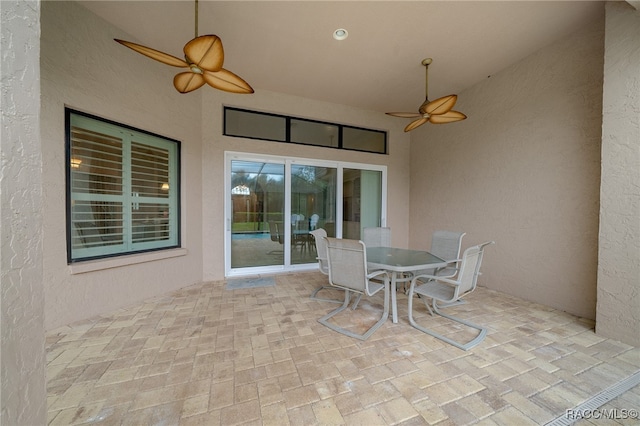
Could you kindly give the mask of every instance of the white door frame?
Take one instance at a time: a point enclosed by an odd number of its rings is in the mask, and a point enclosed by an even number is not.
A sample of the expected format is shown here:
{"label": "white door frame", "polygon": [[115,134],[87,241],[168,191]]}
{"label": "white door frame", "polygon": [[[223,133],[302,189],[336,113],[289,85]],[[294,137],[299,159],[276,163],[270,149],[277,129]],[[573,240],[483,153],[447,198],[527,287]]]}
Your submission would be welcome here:
{"label": "white door frame", "polygon": [[[290,264],[291,248],[290,238],[284,238],[284,264],[257,267],[231,268],[231,232],[232,214],[231,191],[231,162],[235,160],[283,164],[285,168],[285,204],[284,209],[285,213],[291,211],[291,181],[289,177],[291,173],[291,165],[301,164],[313,166],[337,168],[336,209],[336,236],[342,236],[343,212],[342,208],[343,198],[343,169],[355,169],[379,171],[382,173],[381,220],[381,226],[386,226],[387,198],[387,166],[361,163],[335,161],[296,157],[287,157],[241,152],[226,151],[224,161],[224,249],[225,277],[231,277],[255,275],[297,271],[314,270],[318,268],[318,263],[300,264]],[[284,214],[284,229],[291,229],[291,214]]]}

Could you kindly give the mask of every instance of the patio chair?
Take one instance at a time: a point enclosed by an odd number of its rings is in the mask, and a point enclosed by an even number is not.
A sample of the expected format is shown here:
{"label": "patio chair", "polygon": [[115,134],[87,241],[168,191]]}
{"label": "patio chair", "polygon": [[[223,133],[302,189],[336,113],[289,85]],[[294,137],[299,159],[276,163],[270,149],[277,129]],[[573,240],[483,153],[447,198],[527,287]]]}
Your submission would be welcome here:
{"label": "patio chair", "polygon": [[[495,243],[491,241],[479,245],[467,248],[462,257],[456,279],[448,278],[435,275],[416,275],[411,281],[408,297],[408,312],[410,324],[417,329],[464,350],[468,350],[481,342],[486,337],[487,329],[471,322],[444,313],[439,310],[438,302],[451,303],[472,292],[476,286],[485,246]],[[433,299],[430,307],[425,300],[425,305],[432,316],[436,314],[472,328],[478,330],[478,334],[471,340],[465,343],[459,342],[435,332],[417,324],[413,316],[413,293]]]}
{"label": "patio chair", "polygon": [[326,242],[324,239],[327,235],[326,230],[322,228],[318,228],[318,229],[308,232],[314,237],[317,256],[316,258],[318,261],[320,271],[324,274],[328,276],[329,272],[327,256]]}
{"label": "patio chair", "polygon": [[387,227],[367,227],[363,229],[362,236],[362,240],[366,247],[391,247],[391,228]]}
{"label": "patio chair", "polygon": [[421,274],[434,275],[450,278],[455,276],[457,272],[457,268],[460,260],[460,254],[462,239],[467,233],[461,232],[457,232],[442,230],[435,230],[432,236],[431,246],[429,252],[437,256],[446,261],[451,262],[449,266],[428,272],[420,272]]}
{"label": "patio chair", "polygon": [[[329,275],[329,269],[327,255],[326,242],[325,238],[327,234],[324,228],[319,228],[310,232],[310,233],[314,239],[319,267],[320,272],[326,275]],[[317,293],[323,290],[335,290],[335,288],[331,286],[320,286],[313,291],[310,298],[314,300],[336,303],[343,303],[343,299],[340,300],[336,299],[322,298],[317,296]]]}
{"label": "patio chair", "polygon": [[310,216],[309,225],[310,229],[312,230],[316,229],[319,219],[319,215],[317,214],[313,214]]}
{"label": "patio chair", "polygon": [[[325,238],[327,234],[324,228],[319,228],[309,232],[315,240],[315,244],[317,256],[316,259],[318,260],[320,272],[326,275],[329,275],[329,268],[327,256],[327,246]],[[330,285],[326,286],[320,286],[313,291],[310,298],[314,300],[336,303],[344,303],[344,297],[337,299],[317,297],[317,294],[323,290],[339,291],[343,292],[343,290]],[[354,303],[355,307],[359,301],[359,297]]]}
{"label": "patio chair", "polygon": [[280,226],[278,226],[278,223],[273,221],[269,221],[268,224],[269,225],[270,237],[271,241],[278,242],[281,244],[285,243],[284,242],[284,237],[280,232]]}
{"label": "patio chair", "polygon": [[301,254],[305,252],[310,244],[309,223],[307,220],[298,220],[294,225],[292,222],[292,247],[294,248],[299,247],[301,250]]}
{"label": "patio chair", "polygon": [[[442,268],[416,271],[408,275],[410,277],[418,275],[437,275],[441,277],[445,277],[450,278],[456,275],[458,266],[460,259],[460,254],[462,239],[467,233],[442,230],[435,230],[432,236],[429,252],[446,261],[450,262],[450,265]],[[409,290],[405,286],[405,293]],[[460,301],[456,303],[464,303]]]}
{"label": "patio chair", "polygon": [[[271,241],[278,242],[281,244],[284,244],[284,237],[281,233],[280,227],[278,223],[273,221],[268,221],[270,236]],[[273,250],[268,253],[271,254],[283,254],[283,250]]]}
{"label": "patio chair", "polygon": [[[318,320],[322,324],[342,334],[362,340],[366,340],[385,322],[389,315],[390,283],[388,274],[384,271],[378,271],[367,273],[366,246],[362,241],[324,237],[327,244],[327,256],[329,268],[329,281],[332,286],[345,290],[345,296],[343,304]],[[381,290],[384,290],[383,315],[365,333],[360,334],[329,322],[329,319],[348,308],[351,292],[360,295],[373,296]],[[351,309],[355,309],[355,304]]]}

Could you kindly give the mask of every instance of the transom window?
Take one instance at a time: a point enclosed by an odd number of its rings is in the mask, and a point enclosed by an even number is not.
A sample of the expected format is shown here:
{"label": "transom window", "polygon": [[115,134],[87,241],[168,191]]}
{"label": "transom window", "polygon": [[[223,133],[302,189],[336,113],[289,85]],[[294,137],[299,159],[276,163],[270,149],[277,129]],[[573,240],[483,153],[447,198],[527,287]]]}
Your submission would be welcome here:
{"label": "transom window", "polygon": [[338,149],[352,150],[384,154],[387,154],[387,135],[384,131],[360,128],[351,126],[254,111],[230,107],[224,107],[224,127],[223,134],[229,136],[317,146]]}
{"label": "transom window", "polygon": [[66,108],[67,146],[67,255],[69,263],[86,260],[176,247],[180,246],[179,219],[179,142]]}

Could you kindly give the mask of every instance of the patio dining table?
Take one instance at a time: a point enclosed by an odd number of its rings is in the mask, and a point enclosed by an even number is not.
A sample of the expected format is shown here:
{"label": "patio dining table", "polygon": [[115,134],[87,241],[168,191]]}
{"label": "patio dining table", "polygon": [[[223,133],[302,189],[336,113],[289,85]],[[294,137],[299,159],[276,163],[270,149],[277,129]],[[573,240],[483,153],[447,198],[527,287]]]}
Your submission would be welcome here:
{"label": "patio dining table", "polygon": [[410,277],[405,277],[405,274],[423,270],[443,267],[448,265],[448,262],[426,251],[387,247],[367,247],[367,265],[369,270],[385,270],[391,273],[391,297],[392,317],[393,323],[398,323],[397,312],[397,299],[396,294],[398,282],[405,282],[410,281]]}

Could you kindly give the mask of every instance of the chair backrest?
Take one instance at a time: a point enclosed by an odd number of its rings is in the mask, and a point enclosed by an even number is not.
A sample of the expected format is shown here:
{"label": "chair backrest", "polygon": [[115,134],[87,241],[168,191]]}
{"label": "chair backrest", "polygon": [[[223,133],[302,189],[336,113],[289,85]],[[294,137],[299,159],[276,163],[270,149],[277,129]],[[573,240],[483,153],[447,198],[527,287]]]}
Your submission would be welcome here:
{"label": "chair backrest", "polygon": [[446,261],[455,260],[460,258],[460,254],[462,238],[467,233],[461,232],[457,232],[442,230],[435,230],[432,236],[431,245],[429,252]]}
{"label": "chair backrest", "polygon": [[368,286],[366,257],[366,250],[365,245],[362,241],[347,239],[341,239],[325,237],[327,244],[327,252],[329,268],[329,281],[331,285],[360,293],[369,294],[367,286]]}
{"label": "chair backrest", "polygon": [[458,288],[458,296],[462,296],[464,294],[473,291],[476,287],[483,256],[484,247],[490,244],[494,244],[494,241],[490,241],[485,243],[467,248],[464,252],[457,281],[459,285]]}
{"label": "chair backrest", "polygon": [[278,227],[276,222],[270,221],[268,222],[269,226],[270,236],[271,241],[278,242],[283,242],[283,238],[280,238],[279,231]]}
{"label": "chair backrest", "polygon": [[299,231],[309,231],[309,221],[305,220],[298,220],[295,224],[295,229]]}
{"label": "chair backrest", "polygon": [[324,228],[319,228],[309,232],[314,237],[318,262],[319,264],[320,271],[326,275],[328,275],[329,271],[329,267],[327,257],[327,245],[325,237],[327,237],[327,233]]}
{"label": "chair backrest", "polygon": [[317,214],[312,214],[309,221],[310,229],[315,229],[319,220],[319,215]]}
{"label": "chair backrest", "polygon": [[367,247],[391,247],[391,228],[387,227],[367,227],[363,229],[362,240]]}

